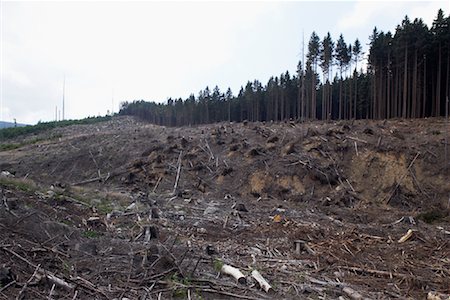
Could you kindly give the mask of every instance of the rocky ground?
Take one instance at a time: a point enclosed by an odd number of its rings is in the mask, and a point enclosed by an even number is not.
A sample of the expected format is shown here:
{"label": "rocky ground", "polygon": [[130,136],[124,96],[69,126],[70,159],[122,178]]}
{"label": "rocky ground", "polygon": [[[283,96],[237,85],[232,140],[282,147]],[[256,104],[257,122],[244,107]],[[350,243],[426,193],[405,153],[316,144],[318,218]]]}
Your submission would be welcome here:
{"label": "rocky ground", "polygon": [[[0,142],[24,145],[17,149],[0,152],[0,228],[0,298],[39,299],[309,299],[423,299],[432,293],[450,294],[450,149],[446,149],[449,128],[444,119],[366,121],[213,124],[193,127],[171,128],[154,126],[129,117],[118,117],[108,122],[55,129],[35,136],[26,136]],[[222,272],[224,264],[234,266],[246,276],[240,282]],[[273,287],[266,293],[251,275],[256,269]]]}

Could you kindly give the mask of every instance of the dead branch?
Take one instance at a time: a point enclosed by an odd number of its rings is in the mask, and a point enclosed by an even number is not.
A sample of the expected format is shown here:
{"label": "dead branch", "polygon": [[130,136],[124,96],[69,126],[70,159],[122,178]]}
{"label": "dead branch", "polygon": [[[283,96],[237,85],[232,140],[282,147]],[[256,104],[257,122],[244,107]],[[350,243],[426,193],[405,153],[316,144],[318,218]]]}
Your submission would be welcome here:
{"label": "dead branch", "polygon": [[356,291],[349,287],[344,287],[343,290],[344,293],[350,298],[354,300],[363,300],[364,298],[360,293]]}
{"label": "dead branch", "polygon": [[178,164],[176,177],[173,190],[172,195],[176,195],[179,179],[180,177],[182,156],[183,151],[181,151],[178,158]]}
{"label": "dead branch", "polygon": [[364,140],[354,137],[349,136],[345,136],[346,138],[356,141],[363,143],[368,144],[368,142]]}
{"label": "dead branch", "polygon": [[[395,276],[393,277],[398,277],[404,279],[412,278],[412,275],[405,274],[393,272],[384,271],[371,269],[365,269],[357,267],[353,267],[339,266],[339,268],[345,269],[351,271],[362,274],[366,274],[382,276],[390,277]],[[418,277],[414,275],[414,278],[418,279]]]}
{"label": "dead branch", "polygon": [[233,277],[241,284],[246,284],[247,281],[245,277],[240,270],[236,268],[229,265],[224,264],[221,269],[221,272],[224,274],[229,275]]}
{"label": "dead branch", "polygon": [[266,281],[260,273],[259,271],[255,270],[253,270],[251,274],[253,278],[257,281],[261,288],[267,293],[272,289],[271,285]]}
{"label": "dead branch", "polygon": [[18,258],[24,262],[38,270],[38,272],[42,274],[52,283],[56,284],[56,285],[65,289],[70,290],[74,289],[74,286],[59,278],[54,275],[50,272],[33,263],[28,260],[15,252],[14,251],[4,247],[1,247],[2,250],[9,253]]}
{"label": "dead branch", "polygon": [[206,147],[209,151],[210,156],[210,160],[214,160],[215,158],[213,153],[211,149],[207,140],[208,139],[205,139]]}
{"label": "dead branch", "polygon": [[16,298],[17,299],[21,299],[23,294],[25,291],[27,287],[31,282],[37,274],[38,271],[40,267],[40,263],[39,265],[37,265],[32,275],[23,286],[18,295]]}
{"label": "dead branch", "polygon": [[413,234],[413,230],[409,229],[405,235],[401,237],[398,241],[398,243],[403,243],[407,241]]}

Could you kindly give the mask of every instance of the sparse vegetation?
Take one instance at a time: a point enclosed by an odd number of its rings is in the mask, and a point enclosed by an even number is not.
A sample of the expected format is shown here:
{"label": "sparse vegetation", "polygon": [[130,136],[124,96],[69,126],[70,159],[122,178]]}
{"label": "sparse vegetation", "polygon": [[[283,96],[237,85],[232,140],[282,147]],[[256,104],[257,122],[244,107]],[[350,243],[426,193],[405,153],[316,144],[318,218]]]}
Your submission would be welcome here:
{"label": "sparse vegetation", "polygon": [[100,233],[96,231],[92,230],[87,230],[83,232],[82,235],[84,237],[93,239],[94,238],[98,238],[100,235]]}
{"label": "sparse vegetation", "polygon": [[37,144],[36,143],[48,140],[53,140],[62,137],[62,135],[60,134],[56,134],[54,135],[53,135],[49,138],[37,138],[29,140],[24,141],[19,143],[8,143],[0,144],[0,152],[3,151],[7,151],[17,149],[27,145]]}
{"label": "sparse vegetation", "polygon": [[102,117],[89,117],[84,119],[76,120],[53,121],[51,122],[39,122],[38,124],[21,127],[13,127],[2,129],[0,129],[0,140],[4,140],[14,138],[22,135],[29,134],[36,134],[52,129],[60,127],[64,127],[72,125],[85,125],[90,124],[107,121],[111,119],[111,116],[104,116]]}
{"label": "sparse vegetation", "polygon": [[39,189],[38,188],[38,187],[33,181],[25,179],[6,177],[0,177],[0,186],[3,186],[23,191],[28,192],[33,192]]}
{"label": "sparse vegetation", "polygon": [[417,217],[418,219],[422,220],[427,223],[430,224],[444,220],[445,218],[449,216],[449,211],[444,209],[439,209],[435,208],[418,214]]}

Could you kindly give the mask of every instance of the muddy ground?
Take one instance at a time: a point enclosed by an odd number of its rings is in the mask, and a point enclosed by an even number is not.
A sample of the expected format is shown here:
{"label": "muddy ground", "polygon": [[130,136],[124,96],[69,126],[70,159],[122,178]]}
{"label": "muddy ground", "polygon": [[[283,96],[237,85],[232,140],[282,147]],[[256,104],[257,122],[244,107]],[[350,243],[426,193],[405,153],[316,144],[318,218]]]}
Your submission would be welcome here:
{"label": "muddy ground", "polygon": [[[446,149],[448,126],[443,119],[368,121],[257,123],[219,124],[178,128],[159,127],[128,117],[118,117],[108,122],[55,129],[38,135],[21,137],[0,143],[19,143],[24,146],[0,154],[0,181],[0,298],[51,299],[361,299],[425,299],[430,292],[450,294],[450,149]],[[239,268],[247,278],[242,285],[220,271],[224,263]],[[262,290],[250,274],[256,268],[273,287],[268,293]]]}

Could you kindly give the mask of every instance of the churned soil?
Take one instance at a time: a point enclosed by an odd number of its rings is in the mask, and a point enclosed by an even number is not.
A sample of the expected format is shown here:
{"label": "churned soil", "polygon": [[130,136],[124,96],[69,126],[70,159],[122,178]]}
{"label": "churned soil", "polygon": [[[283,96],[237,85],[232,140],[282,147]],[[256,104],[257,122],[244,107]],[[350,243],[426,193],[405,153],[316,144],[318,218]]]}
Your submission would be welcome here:
{"label": "churned soil", "polygon": [[[326,122],[226,123],[176,128],[156,126],[130,117],[116,117],[108,122],[59,128],[33,136],[25,136],[0,143],[20,143],[21,148],[0,152],[0,280],[0,298],[49,299],[318,299],[408,299],[425,299],[430,292],[450,295],[450,171],[449,126],[444,119],[429,119],[373,121],[367,120]],[[220,272],[224,264],[235,266],[246,276],[245,285]],[[267,294],[251,276],[252,270],[258,270],[272,287]],[[38,137],[39,143],[26,143]]]}

